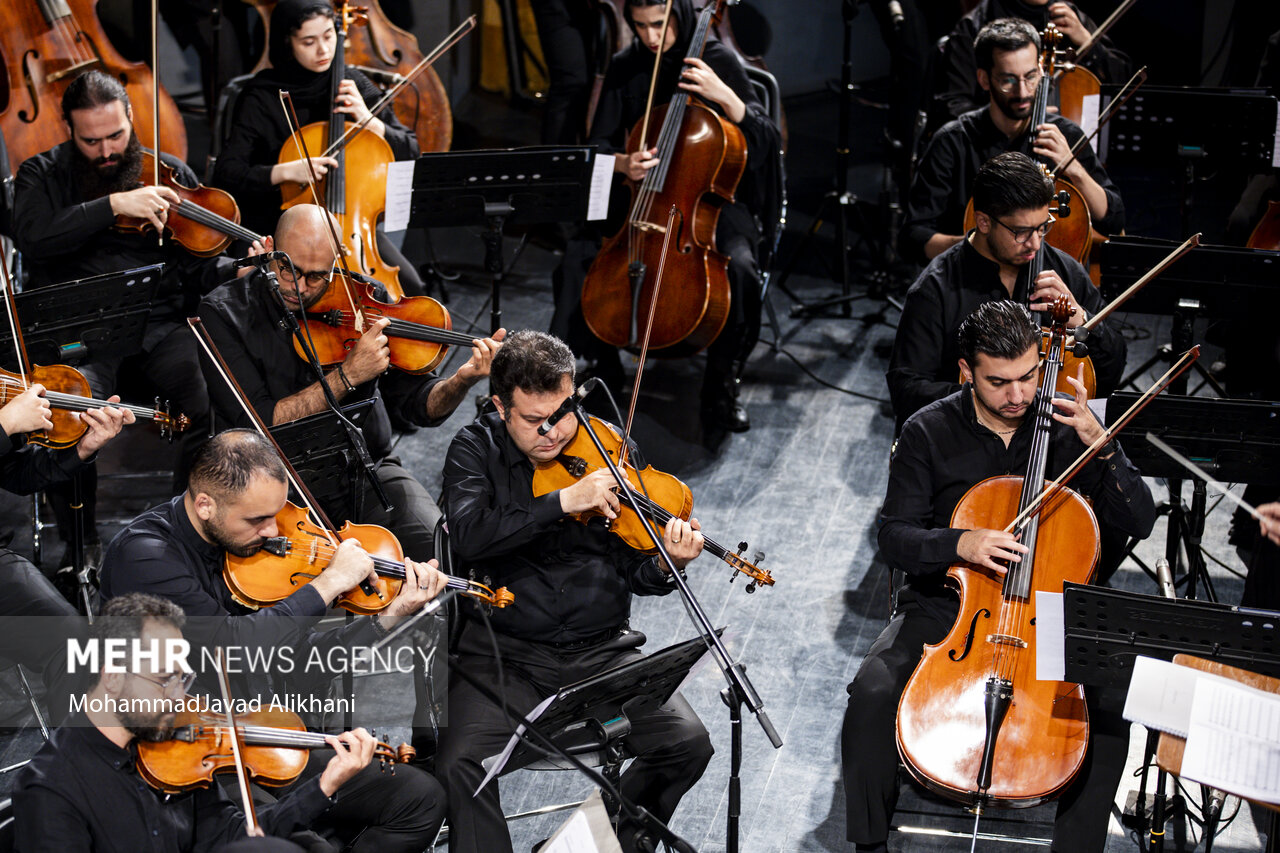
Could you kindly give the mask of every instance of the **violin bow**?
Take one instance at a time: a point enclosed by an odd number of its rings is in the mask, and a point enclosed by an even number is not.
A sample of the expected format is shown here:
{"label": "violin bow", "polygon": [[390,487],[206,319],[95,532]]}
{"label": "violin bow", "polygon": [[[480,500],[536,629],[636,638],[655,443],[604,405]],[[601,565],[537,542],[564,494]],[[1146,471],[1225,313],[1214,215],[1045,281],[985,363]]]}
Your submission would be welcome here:
{"label": "violin bow", "polygon": [[[153,186],[158,188],[162,186],[160,179],[160,157],[161,153],[160,132],[160,109],[159,105],[160,77],[158,46],[158,0],[151,0],[150,8],[151,18],[151,55],[153,78],[153,149],[154,153],[153,162]],[[157,228],[158,246],[164,246],[164,237],[163,228]]]}
{"label": "violin bow", "polygon": [[1260,522],[1268,521],[1255,507],[1233,493],[1227,485],[1214,478],[1189,459],[1181,454],[1155,435],[1149,431],[1144,434],[1147,441],[1196,475],[1207,484],[1219,490],[1223,495],[1243,509]]}
{"label": "violin bow", "polygon": [[218,682],[225,710],[225,718],[228,729],[228,741],[231,747],[238,784],[244,809],[247,836],[253,837],[262,835],[249,785],[249,779],[243,755],[244,745],[243,733],[237,724],[231,700],[230,688],[224,665],[224,649],[219,647],[216,653],[216,670]]}
{"label": "violin bow", "polygon": [[393,86],[384,92],[383,96],[369,109],[369,114],[366,118],[347,127],[339,139],[331,141],[323,156],[330,156],[338,150],[346,145],[350,138],[365,128],[370,121],[380,112],[408,85],[431,66],[477,26],[477,17],[473,14],[462,23]]}
{"label": "violin bow", "polygon": [[1137,0],[1125,0],[1099,25],[1083,44],[1076,49],[1074,59],[1077,63],[1087,55],[1097,41],[1104,37],[1109,30],[1134,4]]}
{"label": "violin bow", "polygon": [[1189,238],[1176,248],[1150,270],[1114,299],[1097,314],[1081,325],[1085,328],[1091,330],[1099,323],[1135,294],[1154,278],[1192,249],[1200,245],[1202,234],[1198,232]]}
{"label": "violin bow", "polygon": [[1077,157],[1078,152],[1095,138],[1103,127],[1112,117],[1112,113],[1126,103],[1147,80],[1147,66],[1143,66],[1131,77],[1098,117],[1095,128],[1086,136],[1082,136],[1071,148],[1068,157],[1060,164],[1050,171],[1050,176],[1055,176],[1064,171]]}
{"label": "violin bow", "polygon": [[639,144],[643,151],[646,144],[647,134],[656,88],[656,83],[665,49],[665,45],[673,3],[673,0],[666,0],[664,7],[663,23],[659,48],[655,53],[655,57],[639,139]]}
{"label": "violin bow", "polygon": [[17,314],[16,297],[5,253],[0,250],[0,273],[3,279],[0,285],[3,289],[3,293],[7,318],[13,340],[17,362],[18,373],[24,390],[30,386],[28,375],[31,369],[19,320]]}

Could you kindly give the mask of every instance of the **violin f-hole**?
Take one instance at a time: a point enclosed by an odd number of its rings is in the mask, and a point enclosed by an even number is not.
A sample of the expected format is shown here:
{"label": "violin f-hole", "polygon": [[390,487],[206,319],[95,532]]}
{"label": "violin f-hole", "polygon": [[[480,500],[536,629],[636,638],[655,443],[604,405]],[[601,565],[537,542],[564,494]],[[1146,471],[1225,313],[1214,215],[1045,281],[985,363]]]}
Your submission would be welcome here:
{"label": "violin f-hole", "polygon": [[991,614],[987,608],[982,608],[974,613],[968,632],[965,637],[965,641],[964,648],[957,657],[956,649],[948,650],[948,658],[955,662],[959,662],[965,659],[970,653],[976,632],[976,624],[979,618],[990,618]]}

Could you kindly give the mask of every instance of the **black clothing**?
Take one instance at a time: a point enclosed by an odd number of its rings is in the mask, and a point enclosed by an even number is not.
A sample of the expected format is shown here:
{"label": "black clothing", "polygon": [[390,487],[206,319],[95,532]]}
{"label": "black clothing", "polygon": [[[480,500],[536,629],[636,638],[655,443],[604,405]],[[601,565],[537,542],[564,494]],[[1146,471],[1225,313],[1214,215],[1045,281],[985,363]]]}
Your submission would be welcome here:
{"label": "black clothing", "polygon": [[[984,302],[1009,299],[1026,305],[1028,292],[1025,268],[1019,275],[1012,296],[1000,280],[998,264],[982,256],[967,239],[943,252],[931,261],[907,293],[886,376],[898,431],[909,416],[927,404],[959,390],[959,349],[956,336],[962,321]],[[1106,320],[1093,329],[1086,344],[1097,376],[1098,396],[1106,396],[1119,385],[1126,362],[1127,346],[1123,336]],[[1047,244],[1042,251],[1043,270],[1056,272],[1085,312],[1091,317],[1105,307],[1105,301],[1080,263]]]}
{"label": "black clothing", "polygon": [[[599,526],[582,524],[563,517],[557,493],[532,497],[533,464],[513,443],[499,414],[485,415],[459,432],[447,454],[444,471],[444,500],[451,542],[457,556],[479,577],[510,589],[519,604],[490,615],[505,671],[506,695],[518,715],[564,686],[634,658],[637,637],[625,631],[632,594],[664,594],[672,589],[654,560],[636,552]],[[450,683],[450,723],[443,731],[437,765],[450,797],[450,849],[458,853],[502,853],[511,849],[494,781],[477,798],[471,796],[484,774],[482,760],[500,751],[512,731],[507,718],[496,704],[455,676]],[[653,714],[633,721],[632,735],[626,741],[638,757],[621,779],[623,793],[664,820],[672,814],[680,798],[699,778],[713,753],[705,728],[679,693]],[[496,666],[487,634],[477,621],[465,622],[454,671],[462,669],[490,684],[496,683]],[[582,648],[555,648],[563,643],[582,643]]]}
{"label": "black clothing", "polygon": [[[944,45],[938,71],[932,125],[935,127],[987,102],[987,95],[977,83],[974,41],[981,28],[995,19],[1010,17],[1026,20],[1042,33],[1049,21],[1050,1],[1038,6],[1016,0],[981,0],[978,5],[960,19]],[[1129,78],[1131,63],[1127,55],[1115,48],[1109,37],[1103,37],[1091,49],[1082,62],[1083,66],[1094,72],[1103,83],[1122,84]],[[1098,27],[1075,3],[1068,2],[1079,18],[1082,25],[1091,32]]]}
{"label": "black clothing", "polygon": [[[217,785],[175,795],[164,795],[146,784],[136,770],[136,745],[124,749],[114,744],[84,717],[80,715],[58,729],[21,771],[14,789],[15,849],[21,853],[52,850],[133,853],[165,853],[211,851],[244,837],[244,815]],[[267,835],[286,835],[297,827],[308,827],[335,802],[323,795],[316,776],[276,802],[255,809]]]}
{"label": "black clothing", "polygon": [[[259,273],[222,285],[202,301],[200,311],[208,331],[263,423],[272,424],[275,403],[317,382],[315,372],[294,351],[291,340],[281,324],[285,309],[266,286],[266,276]],[[377,379],[362,384],[340,401],[345,406],[372,397],[376,401],[362,428],[372,459],[379,465],[378,475],[395,507],[392,513],[385,512],[361,472],[357,504],[351,520],[390,527],[411,559],[426,560],[433,553],[431,541],[439,510],[428,494],[390,456],[393,435],[388,406],[394,409],[401,422],[431,428],[446,419],[427,416],[427,400],[438,379],[434,374],[413,375],[393,368]],[[203,353],[201,360],[219,426],[252,426],[234,394],[218,375],[214,366]]]}
{"label": "black clothing", "polygon": [[531,0],[530,6],[535,18],[539,40],[548,71],[549,87],[545,97],[546,105],[542,123],[541,143],[547,145],[573,145],[585,136],[588,103],[595,60],[598,22],[598,13],[588,5],[567,0]]}
{"label": "black clothing", "polygon": [[[954,593],[945,586],[946,568],[958,560],[957,547],[963,531],[948,527],[954,508],[969,488],[989,476],[1026,473],[1035,419],[1029,415],[1006,444],[977,421],[970,384],[961,390],[925,407],[907,420],[892,457],[888,487],[879,522],[878,542],[885,562],[906,572],[908,582],[899,594],[893,618],[872,647],[850,686],[842,740],[849,841],[869,845],[884,841],[896,801],[896,753],[892,734],[898,698],[921,655],[923,643],[940,641],[956,618],[958,606]],[[1090,461],[1073,480],[1072,487],[1092,499],[1099,520],[1142,539],[1151,532],[1156,515],[1149,489],[1120,449],[1110,459]],[[1105,789],[1109,803],[1123,768],[1111,759],[1125,752],[1115,744],[1127,742],[1127,728],[1105,725],[1090,763],[1098,770],[1085,782],[1090,794],[1073,793],[1071,801],[1061,804],[1054,845],[1063,850],[1102,849],[1096,840],[1105,838],[1107,808],[1098,809],[1095,791]],[[1073,428],[1053,421],[1045,476],[1052,479],[1074,460],[1083,447]],[[1078,846],[1087,838],[1091,847]]]}
{"label": "black clothing", "polygon": [[664,595],[674,588],[653,558],[631,549],[598,524],[585,525],[566,519],[560,509],[558,492],[532,497],[533,465],[511,440],[500,415],[491,412],[460,430],[445,457],[443,493],[452,549],[479,576],[511,590],[520,607],[493,611],[489,617],[497,632],[519,638],[554,644],[581,641],[624,626],[629,618],[631,594]]}
{"label": "black clothing", "polygon": [[[1031,156],[1030,133],[1009,140],[992,120],[988,106],[965,113],[943,126],[932,139],[920,160],[908,194],[906,221],[901,233],[900,248],[905,255],[923,260],[925,242],[935,233],[962,234],[965,209],[972,194],[973,182],[980,168],[993,156],[1008,151],[1021,151]],[[1106,217],[1093,220],[1093,228],[1104,234],[1117,234],[1123,230],[1125,218],[1123,202],[1117,189],[1090,146],[1086,145],[1078,153],[1079,163],[1106,193],[1108,209]],[[1072,121],[1055,114],[1048,114],[1045,121],[1058,127],[1070,146],[1085,134]]]}

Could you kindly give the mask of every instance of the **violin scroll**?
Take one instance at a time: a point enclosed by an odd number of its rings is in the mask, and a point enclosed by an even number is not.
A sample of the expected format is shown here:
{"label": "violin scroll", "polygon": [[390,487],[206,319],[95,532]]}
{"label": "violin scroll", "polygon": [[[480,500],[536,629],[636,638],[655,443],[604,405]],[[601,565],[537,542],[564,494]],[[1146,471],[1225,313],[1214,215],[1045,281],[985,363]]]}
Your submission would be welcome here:
{"label": "violin scroll", "polygon": [[728,582],[733,583],[739,574],[745,574],[753,579],[746,586],[746,593],[754,593],[759,585],[773,586],[776,582],[770,572],[760,568],[758,564],[764,560],[765,554],[761,551],[756,551],[751,561],[743,560],[742,555],[748,547],[748,543],[744,541],[738,543],[737,551],[726,555],[724,560],[734,571]]}

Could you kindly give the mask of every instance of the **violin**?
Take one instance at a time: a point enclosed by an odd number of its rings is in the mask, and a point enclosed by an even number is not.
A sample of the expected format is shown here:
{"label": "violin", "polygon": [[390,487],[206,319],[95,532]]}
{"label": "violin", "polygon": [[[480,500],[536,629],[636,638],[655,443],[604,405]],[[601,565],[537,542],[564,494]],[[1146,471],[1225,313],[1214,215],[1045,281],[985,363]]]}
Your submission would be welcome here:
{"label": "violin", "polygon": [[[665,226],[653,216],[674,206],[681,212],[671,275],[674,285],[665,292],[661,311],[653,321],[649,346],[660,355],[677,357],[692,354],[708,346],[719,335],[728,317],[730,295],[727,271],[728,258],[715,248],[715,234],[720,205],[730,202],[746,167],[746,141],[740,129],[708,107],[690,101],[689,93],[678,89],[668,104],[653,111],[654,125],[649,126],[649,115],[631,131],[626,147],[630,151],[657,149],[658,164],[639,183],[626,179],[632,200],[626,222],[614,235],[605,240],[584,281],[581,303],[584,319],[595,337],[612,346],[635,350],[639,345],[640,305],[651,302],[657,262]],[[713,20],[721,16],[724,0],[717,0],[700,11],[686,58],[701,57]],[[654,63],[661,63],[663,52],[657,52]]]}
{"label": "violin", "polygon": [[973,805],[1033,806],[1052,798],[1072,780],[1083,762],[1089,735],[1088,714],[1081,685],[1036,679],[1036,591],[1061,591],[1063,582],[1088,583],[1099,553],[1098,523],[1085,498],[1063,485],[1042,498],[1053,417],[1051,400],[1062,361],[1070,304],[1060,296],[1053,307],[1049,354],[1044,363],[1035,410],[1031,456],[1025,476],[998,476],[982,481],[969,490],[955,508],[949,526],[958,529],[1010,529],[1019,532],[1028,552],[1002,574],[980,566],[957,562],[948,571],[948,582],[960,591],[960,610],[956,622],[943,642],[927,646],[902,695],[897,712],[897,744],[912,776],[941,795]]}
{"label": "violin", "polygon": [[[264,237],[240,226],[240,210],[233,196],[223,190],[197,183],[195,187],[189,187],[178,181],[176,169],[161,159],[158,165],[158,185],[172,189],[180,198],[179,204],[170,207],[164,234],[184,247],[189,253],[201,257],[212,257],[222,253],[234,238],[251,244],[262,241]],[[116,218],[115,227],[120,230],[143,232],[154,231],[154,225],[145,219],[122,216]],[[150,151],[143,151],[143,175],[156,174],[156,156]]]}
{"label": "violin", "polygon": [[[330,533],[338,539],[355,538],[372,558],[378,579],[368,591],[357,586],[339,597],[334,604],[353,613],[365,615],[381,612],[395,599],[405,578],[404,552],[395,536],[384,527],[348,522],[339,529],[330,531],[318,526],[309,518],[307,510],[287,501],[275,518],[281,535],[267,539],[258,553],[248,557],[238,557],[228,552],[225,558],[223,577],[234,597],[243,604],[255,608],[274,605],[319,575],[332,559],[337,549]],[[504,588],[495,590],[469,579],[447,576],[446,588],[454,589],[500,609],[514,602],[514,595]]]}
{"label": "violin", "polygon": [[[335,279],[317,302],[307,309],[309,340],[320,363],[325,366],[341,363],[369,325],[384,317],[391,321],[383,331],[387,338],[391,365],[405,372],[420,374],[432,370],[443,360],[449,346],[472,346],[473,336],[453,331],[450,313],[441,303],[428,296],[404,297],[394,304],[378,300],[372,284],[356,280],[341,271],[335,271]],[[303,360],[309,360],[301,341],[294,337],[294,349]]]}
{"label": "violin", "polygon": [[[664,525],[673,517],[689,520],[693,504],[690,488],[675,476],[647,466],[641,471],[620,458],[619,454],[626,445],[621,435],[609,424],[592,416],[591,422],[612,460],[625,473],[639,504],[656,524]],[[606,466],[594,444],[581,428],[555,460],[538,464],[534,473],[532,490],[535,497],[571,486],[583,477]],[[748,543],[740,543],[737,551],[732,551],[704,534],[704,549],[729,565],[734,570],[730,583],[741,573],[750,577],[746,592],[754,592],[758,585],[773,586],[775,581],[770,572],[743,558]],[[657,551],[645,525],[624,500],[620,505],[617,518],[607,522],[609,530],[634,549],[651,554]],[[600,513],[590,511],[574,515],[575,520],[584,523]],[[762,553],[753,557],[757,563],[763,559]]]}
{"label": "violin", "polygon": [[1280,202],[1273,200],[1268,202],[1267,208],[1252,232],[1246,244],[1248,248],[1280,251]]}
{"label": "violin", "polygon": [[[146,782],[162,792],[171,794],[211,785],[215,774],[236,768],[229,744],[231,732],[223,715],[209,713],[207,709],[196,711],[184,710],[176,716],[171,738],[157,742],[138,740],[137,770]],[[259,710],[237,714],[236,726],[243,745],[243,759],[248,777],[265,786],[284,786],[294,781],[306,767],[310,750],[329,748],[323,734],[309,732],[298,715],[289,709],[274,705]],[[415,750],[406,743],[395,748],[378,741],[374,752],[384,766],[409,763],[417,756]]]}

